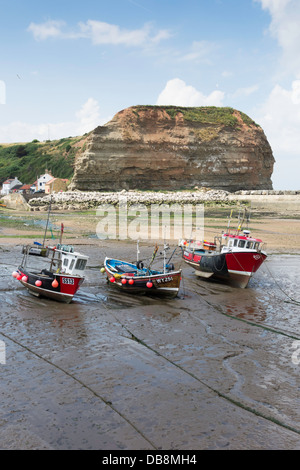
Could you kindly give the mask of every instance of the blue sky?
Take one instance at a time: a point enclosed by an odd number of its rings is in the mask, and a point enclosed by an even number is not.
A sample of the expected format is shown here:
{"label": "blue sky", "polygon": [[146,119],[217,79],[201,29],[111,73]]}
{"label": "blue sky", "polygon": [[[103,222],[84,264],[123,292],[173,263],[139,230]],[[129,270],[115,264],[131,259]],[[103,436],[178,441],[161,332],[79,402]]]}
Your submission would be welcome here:
{"label": "blue sky", "polygon": [[51,139],[80,135],[108,122],[118,111],[136,104],[170,104],[186,106],[230,106],[246,113],[262,126],[271,145],[276,162],[272,179],[274,189],[300,189],[300,4],[299,0],[88,0],[83,1],[57,0],[0,0],[0,142],[4,143]]}

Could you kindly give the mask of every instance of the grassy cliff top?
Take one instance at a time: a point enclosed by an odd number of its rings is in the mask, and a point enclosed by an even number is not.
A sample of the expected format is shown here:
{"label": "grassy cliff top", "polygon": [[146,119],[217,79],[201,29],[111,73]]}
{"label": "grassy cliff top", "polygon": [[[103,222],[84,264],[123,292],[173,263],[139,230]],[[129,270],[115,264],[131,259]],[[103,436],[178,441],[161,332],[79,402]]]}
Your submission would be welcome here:
{"label": "grassy cliff top", "polygon": [[239,122],[235,114],[239,114],[241,118],[246,125],[253,125],[258,126],[251,118],[244,113],[236,110],[230,107],[218,107],[212,106],[194,107],[168,106],[137,105],[132,109],[144,111],[148,109],[163,109],[171,118],[175,118],[178,113],[182,114],[185,120],[210,124],[219,124],[231,126],[233,127],[238,126]]}

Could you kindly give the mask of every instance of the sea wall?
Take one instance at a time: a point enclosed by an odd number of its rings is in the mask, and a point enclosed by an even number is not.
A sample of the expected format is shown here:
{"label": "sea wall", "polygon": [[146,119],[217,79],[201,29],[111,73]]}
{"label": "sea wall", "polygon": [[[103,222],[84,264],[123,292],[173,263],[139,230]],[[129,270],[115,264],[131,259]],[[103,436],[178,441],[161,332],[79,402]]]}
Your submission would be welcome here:
{"label": "sea wall", "polygon": [[[129,191],[123,190],[119,192],[91,192],[73,191],[62,193],[52,194],[52,210],[90,210],[95,209],[101,204],[117,204],[126,202],[129,206],[133,204],[142,204],[146,205],[157,204],[196,204],[215,205],[231,206],[239,204],[246,204],[257,210],[292,216],[300,213],[300,191],[275,191],[271,190],[261,191],[239,191],[235,193],[231,193],[222,190],[202,189],[192,191],[177,191],[167,192],[139,191]],[[29,200],[29,206],[31,211],[47,210],[49,205],[50,197],[49,195],[42,197]]]}
{"label": "sea wall", "polygon": [[299,216],[300,212],[300,191],[269,191],[242,191],[229,195],[228,199],[231,201],[241,202],[243,201],[250,204],[253,209],[256,209],[262,212],[266,212],[277,213],[283,215],[287,215],[290,217]]}

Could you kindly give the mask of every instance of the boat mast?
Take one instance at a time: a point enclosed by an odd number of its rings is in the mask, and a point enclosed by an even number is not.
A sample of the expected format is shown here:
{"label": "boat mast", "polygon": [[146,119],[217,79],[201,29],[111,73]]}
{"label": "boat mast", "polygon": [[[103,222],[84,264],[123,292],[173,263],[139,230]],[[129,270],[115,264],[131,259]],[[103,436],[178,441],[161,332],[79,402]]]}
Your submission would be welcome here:
{"label": "boat mast", "polygon": [[139,261],[139,256],[140,252],[139,247],[139,238],[137,241],[137,264]]}
{"label": "boat mast", "polygon": [[166,251],[169,247],[167,243],[166,242],[166,227],[165,225],[164,236],[164,245],[163,254],[164,256],[163,269],[164,275],[166,272]]}
{"label": "boat mast", "polygon": [[251,212],[247,210],[247,224],[246,227],[248,231],[249,228],[250,218]]}
{"label": "boat mast", "polygon": [[243,215],[241,219],[241,208],[239,208],[238,222],[238,226],[236,232],[236,234],[237,236],[242,229],[242,226],[244,222],[245,217],[245,213],[246,209],[244,207],[243,211]]}
{"label": "boat mast", "polygon": [[230,226],[233,210],[232,208],[230,215],[228,219],[227,229],[227,233],[230,233]]}
{"label": "boat mast", "polygon": [[49,220],[50,216],[51,208],[52,199],[52,195],[51,194],[50,199],[48,213],[48,214],[45,230],[43,244],[42,246],[44,247],[45,243],[46,235],[48,227]]}
{"label": "boat mast", "polygon": [[166,244],[164,241],[163,257],[164,256],[163,269],[164,275],[166,271]]}
{"label": "boat mast", "polygon": [[64,228],[64,224],[62,223],[61,224],[60,240],[60,244],[62,244],[62,240]]}

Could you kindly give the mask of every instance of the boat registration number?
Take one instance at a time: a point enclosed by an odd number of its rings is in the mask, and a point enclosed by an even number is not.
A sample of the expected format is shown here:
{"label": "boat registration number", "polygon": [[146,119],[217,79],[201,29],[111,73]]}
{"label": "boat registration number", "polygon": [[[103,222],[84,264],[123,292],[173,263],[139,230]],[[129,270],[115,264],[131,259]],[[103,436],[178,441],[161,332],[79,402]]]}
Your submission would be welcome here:
{"label": "boat registration number", "polygon": [[169,282],[173,280],[173,277],[171,276],[170,276],[163,278],[159,278],[156,280],[158,284],[161,283]]}
{"label": "boat registration number", "polygon": [[62,283],[65,284],[69,284],[74,285],[74,279],[70,278],[64,278],[63,276],[62,281]]}

